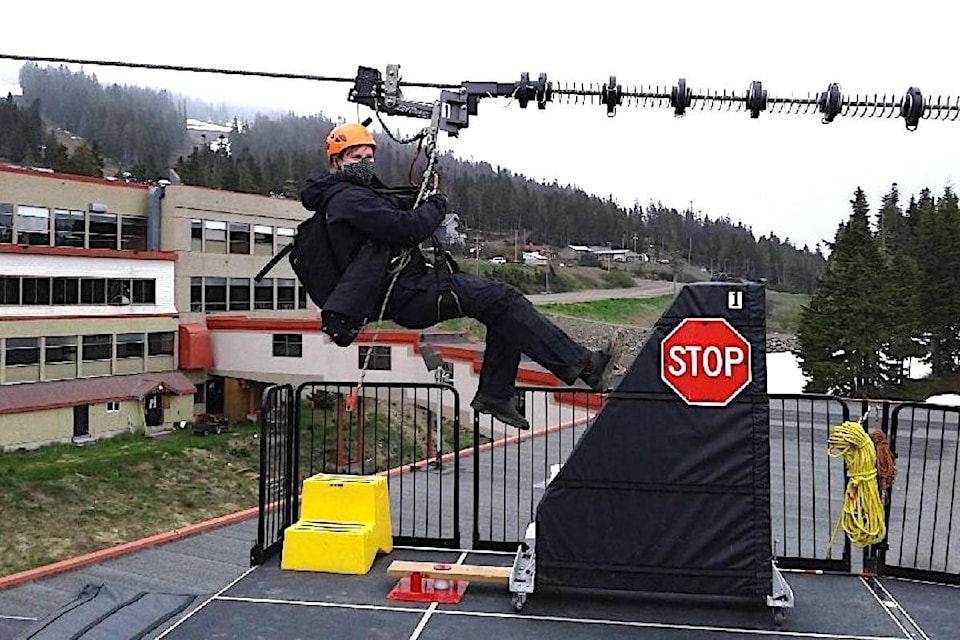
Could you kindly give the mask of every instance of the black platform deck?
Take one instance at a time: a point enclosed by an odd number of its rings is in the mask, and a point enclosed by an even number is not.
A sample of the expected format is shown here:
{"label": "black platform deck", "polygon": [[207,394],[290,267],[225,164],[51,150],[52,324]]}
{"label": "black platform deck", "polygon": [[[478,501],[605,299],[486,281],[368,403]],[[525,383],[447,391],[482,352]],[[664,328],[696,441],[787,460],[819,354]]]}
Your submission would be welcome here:
{"label": "black platform deck", "polygon": [[735,640],[759,637],[862,640],[927,638],[944,640],[957,638],[960,631],[960,590],[950,587],[887,579],[879,580],[843,575],[786,574],[796,594],[797,606],[788,613],[785,625],[777,631],[768,608],[714,599],[648,596],[607,592],[539,592],[532,595],[520,613],[515,612],[506,588],[488,585],[470,585],[460,605],[397,602],[385,598],[396,581],[385,574],[391,560],[405,559],[435,562],[502,565],[511,563],[511,555],[472,552],[401,549],[378,559],[369,575],[347,576],[282,571],[275,561],[254,569],[192,610],[156,637],[172,640],[214,639],[296,639],[335,638],[342,640],[396,639],[409,640],[487,640],[491,638],[613,638]]}

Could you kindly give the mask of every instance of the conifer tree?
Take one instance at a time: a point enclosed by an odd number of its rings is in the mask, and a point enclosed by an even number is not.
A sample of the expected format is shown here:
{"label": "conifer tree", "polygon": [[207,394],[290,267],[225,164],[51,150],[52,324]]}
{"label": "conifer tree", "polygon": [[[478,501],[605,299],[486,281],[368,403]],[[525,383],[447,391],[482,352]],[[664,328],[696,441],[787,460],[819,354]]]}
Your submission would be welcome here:
{"label": "conifer tree", "polygon": [[889,377],[889,367],[880,356],[890,321],[881,290],[886,272],[879,245],[870,228],[868,206],[864,192],[858,187],[851,202],[853,211],[849,220],[840,226],[831,247],[830,259],[809,304],[803,311],[798,332],[799,355],[804,373],[811,378],[807,391],[839,393],[856,396],[874,394]]}

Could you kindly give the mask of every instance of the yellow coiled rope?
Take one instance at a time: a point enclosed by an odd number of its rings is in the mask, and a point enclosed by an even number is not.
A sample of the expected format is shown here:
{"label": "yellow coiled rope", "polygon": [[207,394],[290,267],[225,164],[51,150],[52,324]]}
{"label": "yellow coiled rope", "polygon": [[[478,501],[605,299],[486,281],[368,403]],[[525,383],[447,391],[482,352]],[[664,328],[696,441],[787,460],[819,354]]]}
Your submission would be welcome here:
{"label": "yellow coiled rope", "polygon": [[846,463],[848,479],[842,511],[827,548],[827,557],[841,528],[846,533],[852,544],[861,547],[877,543],[883,540],[886,536],[884,510],[880,496],[877,479],[876,453],[873,441],[859,422],[848,421],[830,429],[828,440],[828,455],[832,457],[842,457]]}

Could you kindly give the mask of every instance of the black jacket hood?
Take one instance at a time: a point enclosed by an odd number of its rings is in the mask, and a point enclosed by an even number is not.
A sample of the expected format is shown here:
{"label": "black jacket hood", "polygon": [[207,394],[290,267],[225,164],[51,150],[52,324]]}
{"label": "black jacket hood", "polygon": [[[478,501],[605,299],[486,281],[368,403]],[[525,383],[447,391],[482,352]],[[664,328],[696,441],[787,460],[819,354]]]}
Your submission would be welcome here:
{"label": "black jacket hood", "polygon": [[345,181],[339,174],[325,173],[315,173],[308,178],[305,186],[301,191],[300,195],[302,204],[307,210],[316,211],[321,208],[328,192],[335,185]]}

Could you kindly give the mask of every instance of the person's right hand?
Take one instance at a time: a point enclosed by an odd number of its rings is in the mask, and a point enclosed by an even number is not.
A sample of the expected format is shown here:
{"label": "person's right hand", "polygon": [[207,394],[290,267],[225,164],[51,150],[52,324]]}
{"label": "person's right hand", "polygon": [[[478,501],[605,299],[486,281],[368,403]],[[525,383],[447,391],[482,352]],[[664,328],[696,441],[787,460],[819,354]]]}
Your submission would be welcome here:
{"label": "person's right hand", "polygon": [[425,198],[425,202],[434,204],[441,210],[446,213],[448,209],[448,198],[443,192],[435,191]]}

